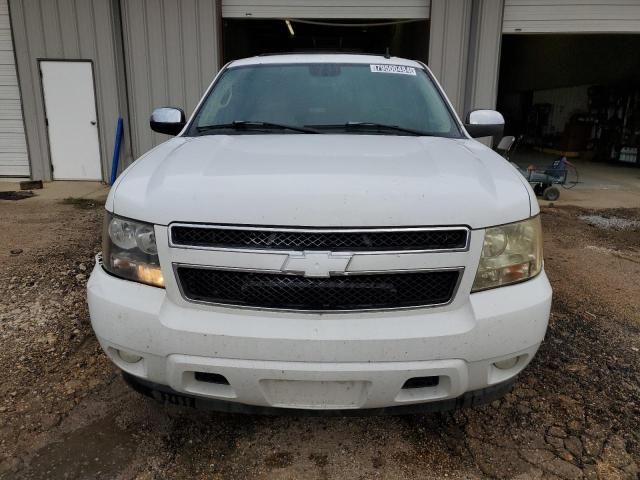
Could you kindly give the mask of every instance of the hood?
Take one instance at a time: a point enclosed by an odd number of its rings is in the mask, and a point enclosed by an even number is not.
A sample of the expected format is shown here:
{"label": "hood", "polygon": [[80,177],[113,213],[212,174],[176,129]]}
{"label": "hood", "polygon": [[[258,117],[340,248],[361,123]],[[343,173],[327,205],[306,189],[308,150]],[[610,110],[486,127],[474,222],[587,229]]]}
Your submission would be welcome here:
{"label": "hood", "polygon": [[107,208],[122,216],[163,225],[176,221],[191,222],[280,226],[343,227],[467,225],[478,228],[520,220],[531,216],[529,189],[521,175],[503,158],[475,140],[383,135],[339,135],[269,134],[265,135],[217,135],[198,137],[177,137],[157,147],[132,165],[121,177],[111,193]]}

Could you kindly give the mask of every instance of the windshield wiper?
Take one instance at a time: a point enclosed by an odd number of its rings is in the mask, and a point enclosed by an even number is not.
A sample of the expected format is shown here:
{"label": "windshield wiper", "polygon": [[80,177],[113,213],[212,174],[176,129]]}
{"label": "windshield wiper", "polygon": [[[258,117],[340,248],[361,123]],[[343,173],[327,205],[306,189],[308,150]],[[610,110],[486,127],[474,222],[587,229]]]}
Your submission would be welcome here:
{"label": "windshield wiper", "polygon": [[322,133],[314,129],[301,126],[297,126],[274,123],[269,122],[257,121],[236,120],[230,123],[222,124],[205,125],[196,127],[197,133],[205,133],[211,131],[224,129],[243,130],[287,130],[313,134]]}
{"label": "windshield wiper", "polygon": [[320,129],[339,129],[363,131],[369,131],[373,130],[378,131],[390,131],[408,134],[418,136],[430,136],[429,133],[417,130],[402,127],[395,125],[389,125],[371,122],[348,122],[343,124],[329,124],[305,125],[305,127],[310,127]]}

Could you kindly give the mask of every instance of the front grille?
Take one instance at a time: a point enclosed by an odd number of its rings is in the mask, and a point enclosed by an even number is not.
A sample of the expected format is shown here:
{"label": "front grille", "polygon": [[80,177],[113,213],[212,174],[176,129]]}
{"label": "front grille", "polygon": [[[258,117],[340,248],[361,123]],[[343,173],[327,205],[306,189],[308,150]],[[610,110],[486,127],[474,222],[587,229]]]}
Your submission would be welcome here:
{"label": "front grille", "polygon": [[420,272],[338,276],[326,278],[311,278],[295,275],[219,270],[177,266],[177,275],[185,297],[191,300],[227,305],[278,309],[326,311],[341,310],[381,309],[437,305],[449,302],[454,294],[460,271],[450,270]]}
{"label": "front grille", "polygon": [[171,229],[172,244],[186,246],[249,249],[305,250],[340,251],[399,251],[422,250],[445,250],[466,249],[468,230],[464,228],[440,229],[407,229],[386,231],[369,229],[337,231],[278,230],[274,229],[264,230],[257,228],[229,228],[174,225]]}

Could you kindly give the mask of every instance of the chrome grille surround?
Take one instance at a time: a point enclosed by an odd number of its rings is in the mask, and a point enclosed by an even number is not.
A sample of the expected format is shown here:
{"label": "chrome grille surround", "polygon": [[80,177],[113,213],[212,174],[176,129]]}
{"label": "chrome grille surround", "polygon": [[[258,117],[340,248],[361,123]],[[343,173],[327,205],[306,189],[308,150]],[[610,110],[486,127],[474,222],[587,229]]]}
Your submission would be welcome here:
{"label": "chrome grille surround", "polygon": [[[468,227],[460,226],[432,227],[382,228],[303,228],[214,225],[190,224],[175,223],[170,226],[169,238],[171,247],[186,248],[286,251],[319,251],[368,253],[419,252],[439,252],[464,251],[468,249],[470,236]],[[216,231],[223,237],[219,242],[215,238]]]}
{"label": "chrome grille surround", "polygon": [[[463,278],[471,241],[471,231],[467,226],[388,228],[324,228],[264,227],[173,223],[164,229],[175,282],[183,299],[190,303],[239,309],[269,310],[307,314],[312,313],[329,313],[376,312],[381,311],[439,307],[448,305],[454,301]],[[401,278],[419,278],[421,273],[455,272],[455,277],[451,284],[450,294],[446,297],[429,298],[426,291],[424,301],[412,300],[401,304],[346,305],[342,302],[332,305],[313,302],[309,305],[295,305],[283,304],[276,301],[246,302],[213,295],[203,295],[203,290],[194,293],[193,284],[187,285],[180,274],[180,269],[197,269],[221,274],[208,277],[214,279],[226,276],[234,280],[246,274],[249,283],[236,283],[237,288],[255,291],[256,284],[274,289],[278,293],[287,293],[277,289],[284,284],[291,284],[294,289],[322,286],[331,289],[337,286],[347,289],[370,284],[363,276],[377,276],[378,283],[371,288],[386,288],[386,294],[393,290],[387,287],[392,284],[406,285]],[[174,242],[173,228],[186,227],[205,229],[265,232],[353,234],[394,232],[401,234],[405,232],[462,231],[465,240],[452,249],[382,250],[315,250],[268,248],[247,248],[178,244]],[[340,266],[334,270],[324,267],[318,274],[303,261],[304,269],[291,268],[293,264],[298,265],[300,258],[319,259],[329,258]],[[255,281],[258,277],[269,281],[261,283]],[[328,298],[326,291],[318,297]],[[267,299],[257,294],[254,298]],[[207,278],[208,272],[203,272],[203,278]],[[452,254],[442,256],[446,251]]]}

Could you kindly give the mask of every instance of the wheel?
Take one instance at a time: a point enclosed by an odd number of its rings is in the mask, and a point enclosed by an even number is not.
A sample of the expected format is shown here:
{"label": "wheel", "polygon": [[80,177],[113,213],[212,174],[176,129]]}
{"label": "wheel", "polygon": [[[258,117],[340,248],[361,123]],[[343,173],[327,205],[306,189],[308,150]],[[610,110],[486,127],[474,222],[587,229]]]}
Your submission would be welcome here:
{"label": "wheel", "polygon": [[535,192],[536,196],[540,196],[542,195],[544,190],[544,186],[538,183],[533,186],[534,194]]}
{"label": "wheel", "polygon": [[560,193],[559,189],[553,186],[548,186],[543,192],[543,198],[548,201],[556,201],[560,197]]}

